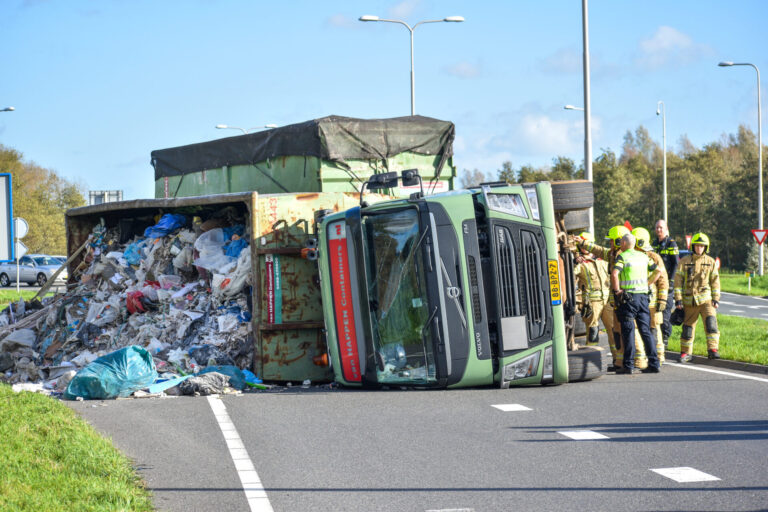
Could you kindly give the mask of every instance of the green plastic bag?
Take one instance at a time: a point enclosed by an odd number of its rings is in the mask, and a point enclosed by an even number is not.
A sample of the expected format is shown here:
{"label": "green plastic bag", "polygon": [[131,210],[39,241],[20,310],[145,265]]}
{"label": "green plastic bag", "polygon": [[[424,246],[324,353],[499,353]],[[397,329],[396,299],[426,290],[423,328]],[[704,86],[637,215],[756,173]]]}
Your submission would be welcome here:
{"label": "green plastic bag", "polygon": [[92,399],[110,399],[129,396],[135,391],[145,388],[156,381],[158,376],[151,354],[142,347],[133,345],[123,348],[99,358],[78,372],[69,384],[64,394],[64,399],[73,400],[79,397],[87,400]]}

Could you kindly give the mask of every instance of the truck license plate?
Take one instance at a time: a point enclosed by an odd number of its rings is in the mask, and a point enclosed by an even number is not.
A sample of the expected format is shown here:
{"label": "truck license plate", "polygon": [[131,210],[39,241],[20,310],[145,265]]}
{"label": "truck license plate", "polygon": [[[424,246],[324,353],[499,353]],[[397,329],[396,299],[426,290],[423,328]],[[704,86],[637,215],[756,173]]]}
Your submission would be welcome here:
{"label": "truck license plate", "polygon": [[559,274],[558,271],[558,262],[555,260],[548,260],[549,279],[550,285],[551,295],[551,299],[552,305],[558,305],[562,304],[562,303]]}

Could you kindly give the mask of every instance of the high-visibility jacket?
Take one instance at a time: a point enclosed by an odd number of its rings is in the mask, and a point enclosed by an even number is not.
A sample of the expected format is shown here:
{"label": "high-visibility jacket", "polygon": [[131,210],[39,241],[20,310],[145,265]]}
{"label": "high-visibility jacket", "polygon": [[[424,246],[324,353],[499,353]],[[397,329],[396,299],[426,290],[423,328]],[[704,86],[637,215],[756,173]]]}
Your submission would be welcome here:
{"label": "high-visibility jacket", "polygon": [[576,281],[579,288],[585,290],[586,295],[590,302],[603,302],[607,301],[610,295],[610,279],[607,262],[601,259],[586,258],[583,262],[577,265],[574,270]]}
{"label": "high-visibility jacket", "polygon": [[656,269],[656,264],[645,253],[632,249],[628,249],[617,256],[614,270],[619,270],[619,284],[621,289],[626,292],[636,294],[642,293],[647,294],[649,290],[649,286],[648,282],[649,272]]}
{"label": "high-visibility jacket", "polygon": [[706,254],[698,255],[694,253],[681,259],[678,271],[674,281],[674,297],[676,302],[682,300],[684,305],[693,306],[698,306],[712,300],[720,301],[720,290],[719,273],[715,265],[715,260]]}
{"label": "high-visibility jacket", "polygon": [[661,240],[655,239],[652,244],[653,250],[661,256],[670,282],[674,280],[679,261],[679,250],[676,242],[668,236]]}
{"label": "high-visibility jacket", "polygon": [[652,261],[657,265],[657,270],[659,276],[654,283],[650,285],[651,296],[649,300],[652,305],[656,300],[666,302],[668,296],[670,284],[663,259],[660,255],[652,251],[645,252]]}

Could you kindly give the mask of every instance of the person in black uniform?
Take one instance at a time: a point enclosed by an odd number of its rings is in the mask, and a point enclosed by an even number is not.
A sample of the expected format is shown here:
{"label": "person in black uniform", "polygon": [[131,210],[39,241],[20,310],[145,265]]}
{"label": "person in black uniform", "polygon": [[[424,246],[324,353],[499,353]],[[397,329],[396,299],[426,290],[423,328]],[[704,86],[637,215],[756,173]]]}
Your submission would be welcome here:
{"label": "person in black uniform", "polygon": [[[667,224],[664,219],[659,219],[655,226],[655,231],[658,239],[652,243],[654,252],[660,255],[664,263],[669,278],[669,282],[673,283],[679,260],[679,250],[676,242],[670,238]],[[670,321],[670,317],[674,309],[674,294],[670,293],[667,299],[667,306],[663,313],[663,322],[661,328],[664,346],[666,349],[672,329]]]}

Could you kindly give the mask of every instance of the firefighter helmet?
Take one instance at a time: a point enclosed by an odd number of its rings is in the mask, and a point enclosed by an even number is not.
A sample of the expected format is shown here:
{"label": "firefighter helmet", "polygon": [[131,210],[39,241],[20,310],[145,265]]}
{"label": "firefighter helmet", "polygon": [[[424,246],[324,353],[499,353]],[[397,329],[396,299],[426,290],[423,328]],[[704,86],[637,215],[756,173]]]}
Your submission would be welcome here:
{"label": "firefighter helmet", "polygon": [[622,237],[631,232],[626,226],[622,225],[618,225],[611,228],[606,236],[606,240],[612,240],[613,244],[613,247],[617,248],[620,247]]}
{"label": "firefighter helmet", "polygon": [[635,236],[636,240],[636,248],[646,252],[651,251],[652,249],[650,238],[650,234],[646,228],[638,227],[633,229],[631,233]]}
{"label": "firefighter helmet", "polygon": [[691,245],[703,245],[705,248],[704,252],[708,254],[710,243],[708,236],[702,232],[697,232],[699,233],[694,234],[691,240]]}
{"label": "firefighter helmet", "polygon": [[591,232],[585,231],[579,234],[580,239],[581,238],[585,241],[594,241],[594,237]]}

